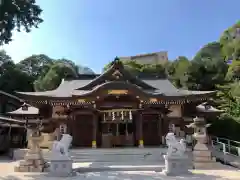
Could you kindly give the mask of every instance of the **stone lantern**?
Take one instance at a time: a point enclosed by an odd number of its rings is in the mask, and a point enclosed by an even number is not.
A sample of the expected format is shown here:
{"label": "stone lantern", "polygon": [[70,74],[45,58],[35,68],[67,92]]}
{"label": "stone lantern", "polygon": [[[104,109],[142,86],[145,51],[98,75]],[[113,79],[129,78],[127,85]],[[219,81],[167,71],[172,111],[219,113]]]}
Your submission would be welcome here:
{"label": "stone lantern", "polygon": [[26,124],[27,128],[29,129],[31,133],[29,137],[28,141],[30,141],[30,145],[29,149],[24,157],[24,158],[25,159],[20,161],[18,166],[15,167],[15,172],[43,172],[46,168],[46,164],[44,161],[44,160],[41,149],[39,145],[43,138],[41,135],[41,131],[40,130],[42,125],[42,121],[38,119],[36,123]]}
{"label": "stone lantern", "polygon": [[207,128],[212,124],[206,124],[206,122],[204,118],[201,118],[197,117],[193,119],[193,123],[192,123],[186,126],[189,128],[193,128],[194,129],[194,133],[193,136],[197,142],[193,149],[193,165],[195,169],[209,169],[215,167],[217,163],[212,159],[212,155],[211,151],[208,146],[207,141]]}
{"label": "stone lantern", "polygon": [[196,139],[197,143],[206,144],[207,142],[207,128],[212,124],[206,124],[205,119],[203,118],[196,117],[193,119],[193,123],[192,123],[186,126],[189,128],[193,128],[194,130],[193,138],[194,137]]}

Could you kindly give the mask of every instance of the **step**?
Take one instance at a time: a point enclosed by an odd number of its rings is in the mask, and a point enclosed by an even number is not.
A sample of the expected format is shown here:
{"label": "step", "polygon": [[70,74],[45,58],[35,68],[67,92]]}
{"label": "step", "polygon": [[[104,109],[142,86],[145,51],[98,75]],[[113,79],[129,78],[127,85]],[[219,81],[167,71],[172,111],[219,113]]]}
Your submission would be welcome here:
{"label": "step", "polygon": [[[135,148],[116,148],[112,149],[70,149],[69,153],[72,158],[75,162],[129,162],[133,161],[146,162],[156,162],[163,161],[163,156],[166,152],[166,148],[141,148],[143,149]],[[27,149],[18,149],[14,151],[13,155],[15,160],[17,160],[22,159],[24,155],[27,151]],[[47,160],[50,158],[49,155],[49,151],[44,149],[42,152],[45,159]]]}
{"label": "step", "polygon": [[[142,150],[134,149],[130,150],[126,149],[121,149],[103,150],[99,149],[101,150],[89,150],[85,151],[81,150],[72,150],[71,149],[70,154],[72,158],[75,162],[122,162],[141,161],[149,161],[156,162],[163,161],[163,153],[160,149],[158,150],[148,150],[150,149]],[[46,159],[50,159],[46,152],[45,157]]]}

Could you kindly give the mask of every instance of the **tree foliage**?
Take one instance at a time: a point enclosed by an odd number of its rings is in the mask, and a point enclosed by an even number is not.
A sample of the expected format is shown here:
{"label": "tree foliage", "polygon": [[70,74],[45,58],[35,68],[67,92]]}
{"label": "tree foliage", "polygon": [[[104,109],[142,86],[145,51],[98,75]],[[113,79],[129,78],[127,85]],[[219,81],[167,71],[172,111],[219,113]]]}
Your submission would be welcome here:
{"label": "tree foliage", "polygon": [[220,38],[220,43],[222,47],[222,53],[224,56],[226,60],[240,60],[240,21],[237,22],[237,23],[225,30]]}
{"label": "tree foliage", "polygon": [[5,43],[9,43],[12,39],[12,31],[15,29],[19,31],[23,29],[27,32],[30,32],[33,27],[37,28],[39,24],[43,22],[43,21],[40,17],[40,15],[42,11],[40,7],[36,4],[35,0],[2,0],[0,6],[0,45],[4,44]]}
{"label": "tree foliage", "polygon": [[0,54],[0,60],[1,64],[0,69],[0,90],[12,93],[17,90],[18,91],[31,91],[33,90],[32,86],[32,82],[33,78],[26,73],[25,73],[18,69],[14,63],[8,55],[3,51],[1,51]]}
{"label": "tree foliage", "polygon": [[167,72],[173,83],[176,87],[180,88],[185,87],[186,75],[186,73],[188,69],[191,64],[191,63],[188,59],[188,58],[183,56],[179,56],[176,60],[166,65]]}
{"label": "tree foliage", "polygon": [[[33,55],[24,59],[15,65],[11,58],[11,57],[7,55],[5,51],[0,51],[0,90],[11,93],[14,93],[14,91],[42,91],[51,90],[57,88],[60,83],[62,79],[77,78],[79,71],[79,67],[82,68],[84,67],[76,65],[73,61],[65,59],[53,59],[43,54]],[[90,68],[85,68],[88,73],[92,71],[93,72]],[[81,69],[83,74],[85,69]]]}
{"label": "tree foliage", "polygon": [[42,77],[35,82],[35,90],[40,91],[52,90],[57,88],[61,82],[62,79],[69,78],[77,78],[78,75],[74,64],[73,63],[65,62],[62,61],[62,60],[54,63],[44,77]]}
{"label": "tree foliage", "polygon": [[221,47],[219,43],[217,42],[213,42],[206,45],[198,51],[196,55],[193,59],[186,73],[187,78],[185,84],[188,89],[199,90],[212,90],[216,89],[216,85],[225,83],[224,82],[225,76],[227,72],[228,68],[228,66],[223,57],[221,54]]}

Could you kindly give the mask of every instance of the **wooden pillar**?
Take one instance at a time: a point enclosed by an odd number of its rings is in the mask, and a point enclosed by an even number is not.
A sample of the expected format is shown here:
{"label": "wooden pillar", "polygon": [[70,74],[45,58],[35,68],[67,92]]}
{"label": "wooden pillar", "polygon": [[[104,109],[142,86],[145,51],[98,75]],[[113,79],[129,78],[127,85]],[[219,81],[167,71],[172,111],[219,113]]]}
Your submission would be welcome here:
{"label": "wooden pillar", "polygon": [[160,114],[158,116],[158,134],[159,142],[159,146],[162,142],[162,118]]}
{"label": "wooden pillar", "polygon": [[92,148],[97,148],[97,132],[98,126],[97,128],[98,124],[97,121],[97,117],[94,113],[93,118],[93,126],[92,141]]}
{"label": "wooden pillar", "polygon": [[138,126],[139,136],[139,141],[138,142],[139,148],[143,148],[144,147],[143,132],[143,117],[142,113],[140,113],[139,118]]}

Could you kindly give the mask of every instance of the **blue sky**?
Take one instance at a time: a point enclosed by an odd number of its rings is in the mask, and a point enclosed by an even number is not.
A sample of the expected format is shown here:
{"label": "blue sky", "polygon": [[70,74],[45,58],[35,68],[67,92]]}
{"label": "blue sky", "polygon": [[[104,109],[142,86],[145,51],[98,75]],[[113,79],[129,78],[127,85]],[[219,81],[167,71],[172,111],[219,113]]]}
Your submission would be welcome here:
{"label": "blue sky", "polygon": [[36,0],[43,10],[43,15],[44,23],[30,33],[15,33],[13,42],[3,47],[12,58],[17,62],[33,54],[43,53],[53,58],[66,58],[72,60],[78,64],[90,67],[96,72],[100,72],[105,64],[112,60],[116,56],[126,56],[160,51],[165,49],[169,54],[169,59],[173,59],[181,55],[191,58],[203,45],[211,41],[218,40],[223,31],[240,19],[239,9],[240,5],[240,0],[203,0],[199,1],[193,0],[73,0],[69,1],[65,0]]}

